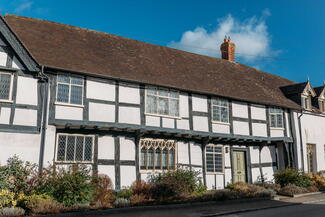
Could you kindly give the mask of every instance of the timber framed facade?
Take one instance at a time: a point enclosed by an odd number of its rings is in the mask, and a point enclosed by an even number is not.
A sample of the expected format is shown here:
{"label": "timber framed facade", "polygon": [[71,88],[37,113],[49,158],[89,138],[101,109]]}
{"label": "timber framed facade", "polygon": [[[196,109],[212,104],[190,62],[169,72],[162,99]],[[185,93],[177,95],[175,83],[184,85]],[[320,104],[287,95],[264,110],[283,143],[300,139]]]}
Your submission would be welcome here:
{"label": "timber framed facade", "polygon": [[[2,164],[13,154],[19,155],[22,159],[38,163],[41,169],[51,164],[61,167],[73,164],[84,164],[89,166],[95,174],[102,173],[108,175],[112,180],[116,189],[129,186],[136,180],[146,180],[149,175],[175,169],[179,167],[199,171],[203,183],[210,189],[219,189],[234,181],[255,182],[261,180],[271,181],[276,170],[291,166],[299,166],[299,131],[297,114],[302,111],[300,105],[287,97],[281,92],[280,87],[294,84],[293,82],[230,61],[196,55],[125,39],[55,23],[12,15],[8,15],[0,19],[1,45],[0,54],[6,55],[5,65],[0,67],[0,76],[2,71],[12,74],[12,82],[10,86],[11,102],[0,101],[0,148],[6,151],[0,154]],[[265,87],[252,93],[257,88],[244,87],[238,91],[238,95],[233,95],[233,90],[224,93],[213,86],[222,84],[203,80],[201,85],[184,82],[177,84],[173,83],[175,79],[159,78],[153,79],[150,73],[141,78],[147,72],[139,70],[136,65],[129,67],[130,72],[123,74],[123,65],[115,64],[124,62],[125,55],[118,58],[118,53],[109,57],[97,55],[98,47],[91,51],[92,57],[69,59],[72,67],[63,64],[66,58],[60,59],[60,55],[49,57],[49,52],[43,50],[29,38],[29,32],[34,33],[33,37],[49,49],[56,40],[42,41],[44,28],[49,30],[54,29],[53,35],[86,34],[89,41],[87,47],[91,46],[92,37],[96,37],[104,44],[112,40],[125,45],[138,47],[140,53],[150,52],[155,49],[163,55],[170,55],[171,60],[184,61],[191,70],[190,58],[202,67],[205,61],[210,61],[216,68],[206,68],[217,79],[230,73],[245,73]],[[108,58],[103,64],[110,64],[110,58],[115,58],[111,66],[116,72],[105,72],[106,65],[89,68],[94,62],[100,63],[102,58]],[[135,51],[130,48],[128,55],[150,68],[150,64],[134,54]],[[174,76],[169,62],[160,66],[165,68],[167,77]],[[71,49],[70,57],[76,55],[76,49]],[[185,73],[180,67],[178,77]],[[158,71],[152,73],[159,76],[164,72]],[[225,77],[226,83],[232,82],[230,78]],[[158,70],[158,65],[150,70]],[[194,67],[192,77],[196,76]],[[104,39],[107,35],[113,39]],[[77,41],[79,37],[70,37]],[[60,51],[53,49],[53,54]],[[266,99],[269,92],[273,93]],[[81,67],[80,62],[86,63]],[[129,59],[130,65],[133,60]]]}

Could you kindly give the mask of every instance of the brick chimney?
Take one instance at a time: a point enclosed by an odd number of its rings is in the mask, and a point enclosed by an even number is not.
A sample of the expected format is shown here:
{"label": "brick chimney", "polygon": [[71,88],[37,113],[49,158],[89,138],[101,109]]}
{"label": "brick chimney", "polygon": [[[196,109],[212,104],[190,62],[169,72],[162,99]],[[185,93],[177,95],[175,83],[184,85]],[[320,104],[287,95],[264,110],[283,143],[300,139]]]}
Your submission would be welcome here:
{"label": "brick chimney", "polygon": [[225,59],[230,61],[234,61],[235,59],[235,45],[231,40],[229,36],[225,36],[224,41],[221,45],[220,47],[221,55],[222,59]]}

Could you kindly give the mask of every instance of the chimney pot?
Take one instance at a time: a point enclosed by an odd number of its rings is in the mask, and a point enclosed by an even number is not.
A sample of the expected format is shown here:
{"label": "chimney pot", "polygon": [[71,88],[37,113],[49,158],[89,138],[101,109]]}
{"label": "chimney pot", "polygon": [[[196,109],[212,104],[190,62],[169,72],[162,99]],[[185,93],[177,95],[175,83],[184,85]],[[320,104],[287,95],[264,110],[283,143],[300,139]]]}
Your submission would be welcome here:
{"label": "chimney pot", "polygon": [[222,59],[225,59],[230,61],[234,61],[235,59],[235,45],[231,40],[229,36],[225,36],[224,41],[221,45],[220,47],[221,55]]}

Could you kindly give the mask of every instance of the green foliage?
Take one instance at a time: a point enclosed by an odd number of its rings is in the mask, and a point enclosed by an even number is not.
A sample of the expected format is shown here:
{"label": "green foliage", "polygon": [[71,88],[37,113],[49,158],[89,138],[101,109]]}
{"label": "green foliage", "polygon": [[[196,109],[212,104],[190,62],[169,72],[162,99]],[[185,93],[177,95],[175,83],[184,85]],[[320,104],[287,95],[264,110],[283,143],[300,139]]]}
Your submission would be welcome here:
{"label": "green foliage", "polygon": [[128,201],[131,197],[133,193],[132,189],[123,189],[117,192],[116,191],[116,196],[117,198],[121,198],[128,199]]}
{"label": "green foliage", "polygon": [[7,190],[0,190],[0,208],[16,206],[17,201],[15,199],[15,195],[14,193]]}
{"label": "green foliage", "polygon": [[28,181],[30,176],[35,173],[36,169],[36,165],[32,164],[28,162],[24,162],[18,158],[19,157],[15,155],[7,160],[7,164],[3,166],[0,166],[0,189],[7,189],[15,193],[26,193],[28,190],[29,184],[28,186]]}
{"label": "green foliage", "polygon": [[58,173],[54,172],[47,177],[43,184],[36,189],[36,192],[40,194],[46,194],[52,196],[56,200],[64,205],[69,206],[76,204],[85,203],[92,201],[95,190],[95,186],[91,181],[92,177],[89,175],[89,171],[84,167],[74,168],[70,167],[67,171],[62,169],[57,172]]}
{"label": "green foliage", "polygon": [[289,168],[284,170],[276,172],[274,175],[275,182],[283,187],[287,185],[292,184],[296,186],[301,187],[307,188],[311,186],[312,184],[310,177],[308,175],[304,174],[303,173],[291,168]]}
{"label": "green foliage", "polygon": [[202,186],[201,180],[198,178],[199,172],[190,170],[179,169],[171,171],[154,176],[150,177],[150,182],[153,183],[153,187],[152,192],[154,198],[162,200],[170,198],[179,198],[183,196],[191,194],[197,191],[202,191],[206,190]]}

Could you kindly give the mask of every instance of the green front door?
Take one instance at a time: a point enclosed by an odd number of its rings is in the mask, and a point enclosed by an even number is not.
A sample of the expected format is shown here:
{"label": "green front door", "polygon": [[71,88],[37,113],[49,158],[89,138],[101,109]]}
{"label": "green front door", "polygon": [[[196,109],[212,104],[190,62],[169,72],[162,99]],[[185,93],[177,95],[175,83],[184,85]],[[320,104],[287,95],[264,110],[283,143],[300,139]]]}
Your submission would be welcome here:
{"label": "green front door", "polygon": [[247,180],[246,167],[246,162],[245,151],[233,151],[232,157],[232,161],[233,179],[233,183],[240,182],[244,182],[244,184]]}

